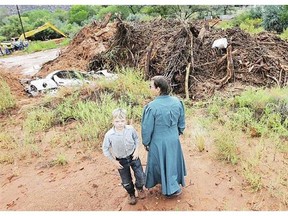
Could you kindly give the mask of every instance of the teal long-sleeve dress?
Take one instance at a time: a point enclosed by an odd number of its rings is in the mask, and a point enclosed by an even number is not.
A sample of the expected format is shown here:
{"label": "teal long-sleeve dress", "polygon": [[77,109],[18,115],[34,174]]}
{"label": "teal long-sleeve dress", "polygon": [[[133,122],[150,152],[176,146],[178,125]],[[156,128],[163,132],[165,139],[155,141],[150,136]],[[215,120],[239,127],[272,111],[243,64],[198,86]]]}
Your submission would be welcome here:
{"label": "teal long-sleeve dress", "polygon": [[186,176],[186,172],[185,163],[179,137],[183,132],[185,128],[185,113],[183,103],[178,98],[167,95],[157,97],[144,107],[142,118],[142,125],[141,132],[143,145],[149,146],[146,170],[145,169],[146,179],[145,188],[151,188],[160,183],[162,187],[162,194],[166,195],[170,195],[180,189],[180,185],[185,186],[184,176]]}

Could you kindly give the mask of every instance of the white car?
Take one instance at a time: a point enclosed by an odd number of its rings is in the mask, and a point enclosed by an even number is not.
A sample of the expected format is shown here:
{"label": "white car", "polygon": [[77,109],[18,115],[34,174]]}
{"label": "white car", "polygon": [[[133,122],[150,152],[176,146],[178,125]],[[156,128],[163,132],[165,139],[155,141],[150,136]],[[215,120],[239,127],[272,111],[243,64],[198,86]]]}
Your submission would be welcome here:
{"label": "white car", "polygon": [[80,86],[86,83],[90,83],[89,79],[92,80],[90,79],[101,77],[114,78],[112,79],[117,78],[117,75],[115,74],[110,73],[105,70],[95,72],[93,71],[86,73],[77,71],[69,70],[59,70],[52,72],[49,74],[44,78],[37,79],[28,81],[26,81],[26,85],[25,90],[29,95],[35,96],[42,92],[52,91],[57,89],[61,86]]}

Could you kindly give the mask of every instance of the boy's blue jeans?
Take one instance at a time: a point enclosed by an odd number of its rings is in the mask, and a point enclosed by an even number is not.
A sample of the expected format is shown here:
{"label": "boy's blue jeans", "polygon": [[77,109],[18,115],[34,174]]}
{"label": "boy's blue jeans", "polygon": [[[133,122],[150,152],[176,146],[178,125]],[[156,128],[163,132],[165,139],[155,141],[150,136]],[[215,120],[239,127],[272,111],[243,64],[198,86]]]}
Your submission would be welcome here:
{"label": "boy's blue jeans", "polygon": [[129,156],[129,157],[121,159],[117,159],[119,162],[123,167],[122,169],[118,169],[118,171],[120,175],[122,181],[122,185],[130,195],[135,195],[135,191],[130,168],[131,167],[134,172],[135,182],[136,189],[141,190],[143,189],[143,185],[145,184],[145,174],[144,174],[141,162],[139,158],[135,160],[132,160],[132,156]]}

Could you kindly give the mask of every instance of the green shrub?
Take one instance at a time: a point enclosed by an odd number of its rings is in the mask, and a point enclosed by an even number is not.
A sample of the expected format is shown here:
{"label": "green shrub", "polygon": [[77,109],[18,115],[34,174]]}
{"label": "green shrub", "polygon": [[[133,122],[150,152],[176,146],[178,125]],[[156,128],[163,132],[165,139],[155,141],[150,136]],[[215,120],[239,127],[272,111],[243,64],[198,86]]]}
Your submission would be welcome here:
{"label": "green shrub", "polygon": [[242,163],[243,173],[244,177],[251,187],[254,192],[259,191],[262,187],[262,179],[260,174],[255,171],[255,165],[251,164],[249,160],[248,162],[244,162]]}
{"label": "green shrub", "polygon": [[1,94],[0,107],[0,113],[2,113],[6,111],[7,109],[15,107],[16,103],[16,101],[14,97],[11,93],[10,87],[9,86],[5,81],[0,78],[0,90]]}
{"label": "green shrub", "polygon": [[50,164],[52,166],[56,166],[58,165],[63,166],[67,164],[68,164],[68,163],[67,159],[65,155],[60,153],[60,154],[57,155],[56,159],[52,160]]}
{"label": "green shrub", "polygon": [[25,52],[30,53],[36,52],[38,51],[42,51],[44,50],[57,48],[59,46],[54,42],[56,41],[50,40],[48,41],[36,41],[30,42],[28,47],[26,49],[25,47]]}
{"label": "green shrub", "polygon": [[283,31],[284,32],[280,34],[280,38],[283,40],[284,40],[288,41],[288,28],[287,28]]}
{"label": "green shrub", "polygon": [[251,19],[247,18],[243,23],[241,23],[239,27],[244,31],[250,34],[257,34],[264,31],[264,29],[265,28],[261,27],[262,20],[260,19]]}
{"label": "green shrub", "polygon": [[209,100],[209,104],[207,108],[208,113],[211,115],[215,118],[219,118],[224,109],[226,105],[226,101],[222,98],[220,97],[222,96],[214,96],[211,100],[210,102]]}
{"label": "green shrub", "polygon": [[60,46],[63,47],[61,46],[66,46],[70,43],[71,39],[70,38],[66,38],[62,41],[61,40]]}
{"label": "green shrub", "polygon": [[[99,88],[109,92],[113,92],[113,97],[118,100],[120,99],[128,105],[132,107],[145,104],[147,100],[152,97],[151,92],[149,88],[149,84],[145,81],[143,76],[141,72],[131,68],[118,68],[116,71],[119,76],[116,82],[109,80],[104,79],[98,83]],[[140,117],[139,112],[132,114],[139,118]]]}
{"label": "green shrub", "polygon": [[237,112],[233,113],[231,117],[231,125],[233,129],[243,129],[249,126],[251,126],[253,119],[253,114],[255,113],[248,108],[246,107],[242,107],[238,109]]}
{"label": "green shrub", "polygon": [[249,127],[257,130],[260,134],[264,134],[270,131],[278,133],[279,135],[286,136],[288,135],[287,119],[288,117],[288,88],[287,87],[283,88],[263,89],[253,90],[249,90],[244,92],[240,95],[234,98],[234,104],[235,112],[232,116],[232,126],[239,125]]}
{"label": "green shrub", "polygon": [[72,119],[76,119],[77,112],[76,112],[74,108],[76,105],[78,100],[79,92],[75,92],[71,94],[73,95],[68,96],[65,98],[63,100],[60,104],[58,104],[55,110],[55,112],[56,118],[58,123],[62,123],[63,124],[68,121]]}
{"label": "green shrub", "polygon": [[4,149],[8,150],[15,149],[17,146],[16,140],[14,139],[15,138],[8,133],[6,132],[0,132],[0,149]]}
{"label": "green shrub", "polygon": [[219,160],[221,160],[229,162],[233,164],[233,165],[237,164],[239,159],[237,153],[237,147],[235,141],[234,135],[228,132],[230,131],[227,130],[223,131],[217,130],[215,137],[215,140],[214,140],[216,148],[216,158]]}
{"label": "green shrub", "polygon": [[24,122],[24,130],[28,132],[28,134],[40,131],[43,131],[51,127],[53,124],[55,120],[55,112],[46,108],[42,107],[34,109],[32,109],[27,115],[27,117]]}
{"label": "green shrub", "polygon": [[220,28],[225,30],[229,28],[233,28],[234,27],[234,23],[231,21],[222,21],[220,22],[214,27],[219,28]]}

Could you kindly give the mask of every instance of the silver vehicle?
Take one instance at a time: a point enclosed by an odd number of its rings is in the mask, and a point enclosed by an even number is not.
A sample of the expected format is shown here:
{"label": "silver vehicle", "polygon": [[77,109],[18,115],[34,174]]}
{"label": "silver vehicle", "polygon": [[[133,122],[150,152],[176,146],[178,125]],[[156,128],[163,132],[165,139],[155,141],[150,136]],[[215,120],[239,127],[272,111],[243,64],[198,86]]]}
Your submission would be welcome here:
{"label": "silver vehicle", "polygon": [[32,80],[25,81],[25,91],[32,96],[36,96],[40,93],[51,92],[56,91],[59,87],[64,86],[80,86],[86,83],[90,83],[92,78],[93,79],[103,77],[104,77],[108,79],[113,79],[113,80],[118,77],[116,76],[118,75],[107,72],[107,70],[103,70],[95,72],[96,71],[91,71],[87,73],[77,71],[69,70],[58,70],[48,74],[45,78],[40,78]]}

